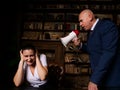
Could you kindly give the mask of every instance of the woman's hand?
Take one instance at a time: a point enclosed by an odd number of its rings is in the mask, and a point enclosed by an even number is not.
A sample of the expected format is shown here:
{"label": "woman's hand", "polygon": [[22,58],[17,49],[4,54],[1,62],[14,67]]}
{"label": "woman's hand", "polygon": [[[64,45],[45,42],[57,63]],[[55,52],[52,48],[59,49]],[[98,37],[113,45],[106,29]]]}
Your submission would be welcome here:
{"label": "woman's hand", "polygon": [[37,48],[36,51],[35,55],[37,60],[39,60],[39,56]]}
{"label": "woman's hand", "polygon": [[20,59],[23,63],[24,61],[24,55],[22,54],[22,50],[20,50],[20,58],[22,59]]}

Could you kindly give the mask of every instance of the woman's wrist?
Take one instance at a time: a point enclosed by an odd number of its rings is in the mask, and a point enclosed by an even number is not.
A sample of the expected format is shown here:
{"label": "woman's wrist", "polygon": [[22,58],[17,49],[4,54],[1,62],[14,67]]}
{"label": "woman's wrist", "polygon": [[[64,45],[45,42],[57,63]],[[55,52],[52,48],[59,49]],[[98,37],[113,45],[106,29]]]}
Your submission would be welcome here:
{"label": "woman's wrist", "polygon": [[19,65],[20,66],[24,64],[24,61],[22,60],[20,60]]}

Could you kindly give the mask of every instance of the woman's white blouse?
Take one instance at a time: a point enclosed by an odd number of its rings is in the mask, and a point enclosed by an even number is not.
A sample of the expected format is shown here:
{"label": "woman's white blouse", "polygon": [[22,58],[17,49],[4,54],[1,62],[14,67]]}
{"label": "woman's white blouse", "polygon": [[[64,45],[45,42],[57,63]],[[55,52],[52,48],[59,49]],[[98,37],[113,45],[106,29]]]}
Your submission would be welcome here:
{"label": "woman's white blouse", "polygon": [[[34,75],[32,73],[28,65],[26,63],[24,66],[24,69],[26,73],[26,78],[28,82],[29,82],[31,86],[36,87],[40,87],[38,86],[43,85],[48,81],[46,80],[42,81],[39,77],[37,70],[37,68],[35,66]],[[42,54],[40,56],[40,60],[43,66],[47,66],[47,64],[46,55]]]}

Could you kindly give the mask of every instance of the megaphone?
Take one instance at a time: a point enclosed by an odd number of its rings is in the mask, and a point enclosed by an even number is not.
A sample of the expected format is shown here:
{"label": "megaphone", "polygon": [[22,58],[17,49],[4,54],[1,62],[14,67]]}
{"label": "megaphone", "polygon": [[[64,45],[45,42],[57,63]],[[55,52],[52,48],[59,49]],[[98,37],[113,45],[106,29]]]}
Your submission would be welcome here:
{"label": "megaphone", "polygon": [[66,36],[62,38],[60,38],[61,41],[64,46],[65,46],[66,48],[68,43],[79,35],[79,31],[78,30],[74,30]]}

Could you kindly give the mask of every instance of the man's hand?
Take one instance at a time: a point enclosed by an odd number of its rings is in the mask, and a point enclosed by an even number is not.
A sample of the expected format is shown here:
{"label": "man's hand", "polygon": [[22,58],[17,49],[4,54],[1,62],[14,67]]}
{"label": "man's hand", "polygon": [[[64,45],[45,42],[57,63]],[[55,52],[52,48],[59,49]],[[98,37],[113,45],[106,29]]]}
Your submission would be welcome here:
{"label": "man's hand", "polygon": [[77,38],[75,38],[72,40],[75,46],[81,45],[80,44],[80,39],[76,37]]}
{"label": "man's hand", "polygon": [[98,88],[96,84],[91,82],[89,82],[88,86],[88,90],[98,90]]}

